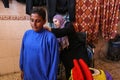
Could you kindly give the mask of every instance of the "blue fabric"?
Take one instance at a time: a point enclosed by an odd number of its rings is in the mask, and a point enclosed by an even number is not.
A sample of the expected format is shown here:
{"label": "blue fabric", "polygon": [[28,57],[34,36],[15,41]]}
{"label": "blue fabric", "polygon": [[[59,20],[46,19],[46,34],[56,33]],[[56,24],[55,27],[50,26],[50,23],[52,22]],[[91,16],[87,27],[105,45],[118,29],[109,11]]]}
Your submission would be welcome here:
{"label": "blue fabric", "polygon": [[93,54],[94,54],[92,49],[88,44],[87,48],[88,54],[89,59],[92,59],[93,58]]}
{"label": "blue fabric", "polygon": [[32,30],[30,30],[26,31],[23,37],[21,48],[20,59],[20,68],[24,73],[24,80],[57,80],[56,78],[57,74],[59,58],[58,43],[56,38],[55,37],[52,33],[44,29],[39,32],[35,32]]}

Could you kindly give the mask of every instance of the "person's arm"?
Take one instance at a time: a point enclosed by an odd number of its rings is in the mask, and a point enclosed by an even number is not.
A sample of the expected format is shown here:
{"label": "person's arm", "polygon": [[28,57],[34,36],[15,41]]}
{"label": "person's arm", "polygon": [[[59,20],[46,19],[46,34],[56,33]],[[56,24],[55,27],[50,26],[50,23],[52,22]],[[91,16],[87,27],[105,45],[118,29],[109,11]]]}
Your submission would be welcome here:
{"label": "person's arm", "polygon": [[20,64],[19,62],[21,73],[21,80],[23,80],[24,75],[22,74],[24,74],[23,71],[23,52],[24,48],[23,44],[24,45],[22,40],[22,43],[20,55]]}
{"label": "person's arm", "polygon": [[51,28],[51,32],[58,38],[66,36],[74,33],[75,32],[74,27],[72,24],[72,23],[69,22],[65,24],[65,27],[60,29],[56,28]]}
{"label": "person's arm", "polygon": [[21,79],[23,80],[24,74],[23,68],[24,64],[23,66],[24,58],[24,40],[26,36],[27,32],[26,31],[23,37],[21,46],[20,55],[19,65],[21,72]]}
{"label": "person's arm", "polygon": [[50,69],[49,74],[49,79],[47,80],[58,80],[56,79],[57,77],[57,73],[59,61],[59,51],[58,42],[55,36],[53,38],[52,36],[52,40],[50,37],[49,41],[49,45],[48,43],[49,47],[49,50],[51,54],[50,64],[50,68],[49,71]]}

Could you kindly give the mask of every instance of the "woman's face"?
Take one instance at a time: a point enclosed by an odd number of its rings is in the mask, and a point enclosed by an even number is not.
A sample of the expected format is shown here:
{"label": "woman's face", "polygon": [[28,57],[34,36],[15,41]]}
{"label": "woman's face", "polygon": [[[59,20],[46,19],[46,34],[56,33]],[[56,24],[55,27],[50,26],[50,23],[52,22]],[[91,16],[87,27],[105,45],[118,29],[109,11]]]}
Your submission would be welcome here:
{"label": "woman's face", "polygon": [[60,28],[60,21],[57,19],[53,19],[53,22],[56,28]]}
{"label": "woman's face", "polygon": [[30,17],[30,23],[33,30],[37,32],[41,30],[42,29],[44,24],[45,24],[46,21],[42,19],[43,18],[36,13],[32,13]]}

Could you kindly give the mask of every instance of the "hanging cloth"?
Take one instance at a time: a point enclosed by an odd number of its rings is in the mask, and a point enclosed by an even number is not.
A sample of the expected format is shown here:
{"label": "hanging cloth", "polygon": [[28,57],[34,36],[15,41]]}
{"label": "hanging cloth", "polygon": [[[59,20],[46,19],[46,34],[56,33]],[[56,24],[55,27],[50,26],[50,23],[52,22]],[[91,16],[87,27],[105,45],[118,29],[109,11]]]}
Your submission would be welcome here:
{"label": "hanging cloth", "polygon": [[100,17],[101,28],[102,32],[101,30],[103,38],[109,40],[109,39],[113,39],[115,36],[117,32],[118,21],[119,9],[120,0],[101,0],[101,4],[100,2],[101,6],[101,19]]}
{"label": "hanging cloth", "polygon": [[2,0],[3,3],[5,8],[9,8],[9,0]]}
{"label": "hanging cloth", "polygon": [[75,26],[76,31],[81,32],[87,32],[87,40],[88,42],[91,41],[89,42],[97,40],[98,32],[99,28],[99,24],[100,10],[100,4],[99,0],[76,0],[76,4],[75,9],[76,9],[76,13],[75,17],[76,19],[74,23],[74,28]]}

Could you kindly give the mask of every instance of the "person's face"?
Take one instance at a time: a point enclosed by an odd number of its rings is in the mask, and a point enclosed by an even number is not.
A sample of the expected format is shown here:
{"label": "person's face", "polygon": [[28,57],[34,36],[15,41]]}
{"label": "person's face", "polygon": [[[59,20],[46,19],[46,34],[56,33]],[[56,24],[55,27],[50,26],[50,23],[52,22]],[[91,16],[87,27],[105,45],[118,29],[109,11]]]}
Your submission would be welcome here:
{"label": "person's face", "polygon": [[60,28],[60,21],[57,19],[53,19],[53,22],[56,27],[56,28]]}
{"label": "person's face", "polygon": [[43,29],[43,25],[44,25],[46,21],[42,19],[43,18],[36,13],[32,13],[30,17],[30,23],[33,30],[37,32],[41,30],[42,27]]}

